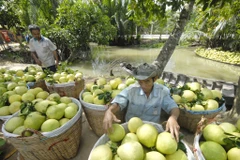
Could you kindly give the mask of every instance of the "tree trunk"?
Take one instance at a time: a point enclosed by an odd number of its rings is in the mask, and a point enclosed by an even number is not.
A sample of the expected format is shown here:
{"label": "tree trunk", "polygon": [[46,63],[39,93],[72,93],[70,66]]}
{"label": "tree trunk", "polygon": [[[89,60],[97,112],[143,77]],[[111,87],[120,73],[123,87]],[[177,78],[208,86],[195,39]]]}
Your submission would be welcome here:
{"label": "tree trunk", "polygon": [[163,71],[173,53],[175,49],[178,44],[180,38],[189,19],[189,17],[192,12],[195,1],[196,0],[191,0],[188,5],[185,5],[180,14],[179,20],[178,21],[173,31],[170,35],[168,39],[165,43],[157,58],[153,63],[158,66],[159,70],[159,74],[160,76]]}
{"label": "tree trunk", "polygon": [[234,103],[231,110],[230,111],[230,117],[232,117],[237,113],[239,116],[240,114],[240,76],[238,82],[238,87],[236,93],[235,100],[234,98]]}

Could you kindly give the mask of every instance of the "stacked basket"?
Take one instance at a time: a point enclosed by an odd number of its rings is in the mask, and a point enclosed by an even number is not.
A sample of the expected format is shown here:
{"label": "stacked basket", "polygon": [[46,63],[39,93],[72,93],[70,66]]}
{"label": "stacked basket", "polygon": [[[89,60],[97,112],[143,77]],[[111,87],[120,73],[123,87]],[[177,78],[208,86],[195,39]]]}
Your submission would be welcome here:
{"label": "stacked basket", "polygon": [[45,81],[47,88],[48,89],[50,93],[56,92],[57,93],[61,96],[66,96],[71,97],[78,98],[78,97],[80,93],[84,88],[84,80],[83,79],[76,81],[67,83],[53,84],[51,84]]}
{"label": "stacked basket", "polygon": [[[80,102],[76,99],[72,97],[72,101],[79,107],[77,114],[69,121],[64,125],[59,128],[54,130],[50,132],[41,132],[34,130],[28,129],[24,131],[29,131],[33,133],[33,135],[29,137],[19,136],[15,134],[8,133],[5,129],[5,125],[7,121],[2,125],[2,131],[4,135],[9,141],[19,152],[25,160],[35,160],[39,159],[44,160],[59,160],[70,159],[76,156],[79,147],[81,134],[82,130],[82,125],[81,121],[82,117],[82,108]],[[17,116],[18,112],[13,115],[13,116]],[[24,135],[24,132],[21,134]]]}
{"label": "stacked basket", "polygon": [[[79,98],[79,99],[83,107],[84,112],[90,126],[94,133],[98,136],[100,136],[104,134],[103,123],[104,116],[106,109],[107,111],[107,106],[103,105],[98,105],[85,102],[82,99],[82,94],[84,91],[84,90],[80,93]],[[120,111],[116,113],[117,118],[121,120],[122,122],[126,121],[124,119],[125,115],[125,111]]]}

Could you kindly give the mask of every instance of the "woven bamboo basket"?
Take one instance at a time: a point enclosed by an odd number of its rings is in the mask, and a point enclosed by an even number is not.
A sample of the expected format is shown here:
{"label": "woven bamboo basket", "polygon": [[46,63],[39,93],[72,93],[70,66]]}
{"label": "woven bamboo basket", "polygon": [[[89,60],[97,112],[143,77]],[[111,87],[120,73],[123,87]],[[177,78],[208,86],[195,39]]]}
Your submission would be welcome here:
{"label": "woven bamboo basket", "polygon": [[[93,131],[97,136],[102,136],[104,134],[103,123],[104,116],[106,109],[107,111],[107,106],[103,105],[99,105],[87,103],[82,100],[82,94],[84,91],[84,90],[80,93],[79,98],[79,99],[82,104],[83,110],[85,114],[87,120],[89,124],[89,125]],[[121,120],[121,122],[125,122],[125,111],[120,111],[116,113],[117,118]]]}
{"label": "woven bamboo basket", "polygon": [[[109,139],[107,135],[105,134],[101,136],[95,144],[92,149],[89,156],[88,160],[90,160],[90,156],[94,148],[95,148],[100,145],[105,144],[109,141]],[[184,140],[181,140],[181,142],[185,145],[187,153],[187,156],[188,160],[195,160],[194,156],[191,150],[188,146]],[[164,130],[162,126],[162,125],[155,123],[147,121],[142,121],[145,123],[153,125],[158,131],[160,133],[164,131]],[[121,124],[124,128],[127,134],[129,131],[127,126],[128,124],[127,122],[122,124]]]}
{"label": "woven bamboo basket", "polygon": [[216,117],[221,111],[226,109],[225,104],[224,102],[219,108],[215,110],[203,111],[192,111],[184,109],[180,109],[180,114],[178,118],[178,122],[180,126],[190,131],[191,132],[195,133],[197,129],[198,122],[200,121],[202,117],[204,117],[208,119],[212,119]]}
{"label": "woven bamboo basket", "polygon": [[61,160],[70,159],[76,156],[78,152],[80,141],[82,130],[82,110],[80,102],[76,99],[72,99],[74,103],[78,104],[79,109],[76,115],[69,121],[61,127],[51,132],[41,132],[34,130],[30,129],[26,129],[22,134],[23,136],[25,131],[29,131],[33,133],[33,135],[29,137],[20,136],[13,134],[7,132],[4,128],[5,124],[1,127],[5,137],[9,140],[9,141],[18,151],[22,157],[26,160]]}
{"label": "woven bamboo basket", "polygon": [[45,81],[47,87],[50,93],[52,93],[57,92],[60,96],[64,96],[73,97],[78,99],[80,93],[84,88],[84,79],[81,79],[81,80],[73,82],[58,84],[52,84],[52,85],[49,83]]}
{"label": "woven bamboo basket", "polygon": [[29,82],[28,84],[29,88],[34,88],[39,87],[43,89],[45,91],[49,92],[49,91],[46,85],[44,80],[39,80],[35,82]]}

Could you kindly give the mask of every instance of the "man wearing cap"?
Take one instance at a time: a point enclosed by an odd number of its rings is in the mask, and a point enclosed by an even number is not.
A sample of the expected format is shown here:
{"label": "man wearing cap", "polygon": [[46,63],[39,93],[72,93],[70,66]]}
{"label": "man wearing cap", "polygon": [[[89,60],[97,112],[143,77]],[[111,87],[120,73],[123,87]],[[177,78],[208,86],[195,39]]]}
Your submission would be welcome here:
{"label": "man wearing cap", "polygon": [[130,120],[133,117],[138,117],[145,121],[149,121],[153,122],[158,123],[160,122],[161,108],[165,111],[170,115],[167,121],[166,127],[166,131],[170,131],[173,137],[175,137],[178,142],[179,140],[179,130],[180,128],[177,122],[178,117],[180,112],[178,106],[172,98],[169,89],[165,86],[159,84],[153,83],[158,79],[159,73],[158,75],[158,70],[156,65],[144,63],[137,67],[133,67],[129,64],[123,64],[122,67],[133,76],[137,79],[138,83],[132,85],[128,87],[123,90],[114,98],[104,116],[103,125],[105,132],[108,132],[108,129],[112,127],[112,122],[121,122],[117,118],[114,113],[115,113],[119,110],[127,109],[125,117],[126,122]]}
{"label": "man wearing cap", "polygon": [[38,65],[42,67],[43,70],[47,69],[53,72],[56,72],[56,69],[59,62],[58,57],[56,50],[57,48],[49,39],[45,37],[40,34],[40,28],[36,25],[30,25],[29,28],[30,31],[33,37],[33,38],[30,39],[29,44],[31,54],[33,58]]}

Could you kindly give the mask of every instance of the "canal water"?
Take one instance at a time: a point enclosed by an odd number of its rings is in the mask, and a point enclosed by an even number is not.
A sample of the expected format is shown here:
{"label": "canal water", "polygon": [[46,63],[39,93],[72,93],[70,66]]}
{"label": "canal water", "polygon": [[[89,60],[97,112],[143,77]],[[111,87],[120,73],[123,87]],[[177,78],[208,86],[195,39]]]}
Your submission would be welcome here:
{"label": "canal water", "polygon": [[[120,68],[119,64],[122,62],[127,62],[136,65],[146,62],[149,63],[153,62],[157,57],[160,52],[160,48],[148,49],[150,48],[132,48],[109,46],[107,47],[94,47],[92,48],[94,60],[90,62],[87,61],[83,62],[77,62],[73,63],[70,67],[82,71],[85,76],[109,76],[112,69],[114,76],[128,75]],[[202,58],[198,56],[194,53],[195,47],[177,47],[174,52],[164,70],[169,72],[185,74],[189,76],[193,76],[198,77],[210,79],[237,83],[240,75],[240,67],[238,66],[231,65],[218,62]]]}

